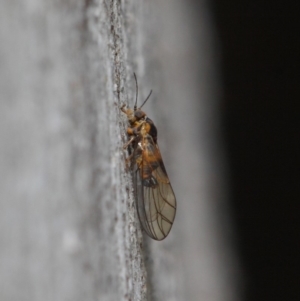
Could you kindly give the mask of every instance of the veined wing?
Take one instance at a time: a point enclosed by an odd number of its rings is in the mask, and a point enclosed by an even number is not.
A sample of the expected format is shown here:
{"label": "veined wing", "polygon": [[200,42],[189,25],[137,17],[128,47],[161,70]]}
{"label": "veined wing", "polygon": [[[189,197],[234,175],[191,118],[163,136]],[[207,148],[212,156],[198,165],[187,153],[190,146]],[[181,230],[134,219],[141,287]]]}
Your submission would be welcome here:
{"label": "veined wing", "polygon": [[163,240],[168,234],[173,224],[176,212],[176,199],[171,185],[162,160],[158,145],[153,142],[152,136],[148,134],[143,136],[139,143],[138,147],[140,148],[139,152],[140,156],[136,159],[137,168],[134,175],[135,190],[137,202],[137,209],[139,218],[143,228],[150,237],[156,240]]}

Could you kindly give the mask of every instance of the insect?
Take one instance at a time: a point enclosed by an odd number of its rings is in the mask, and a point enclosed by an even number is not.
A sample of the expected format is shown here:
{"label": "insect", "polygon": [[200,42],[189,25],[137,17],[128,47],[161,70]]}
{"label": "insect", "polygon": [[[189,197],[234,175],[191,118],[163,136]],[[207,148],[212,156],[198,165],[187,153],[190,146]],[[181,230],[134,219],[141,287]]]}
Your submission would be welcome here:
{"label": "insect", "polygon": [[136,87],[136,101],[133,109],[127,108],[125,104],[119,109],[127,115],[129,125],[127,132],[129,136],[129,140],[124,146],[125,149],[132,145],[132,152],[127,160],[131,161],[131,166],[133,173],[133,177],[134,189],[137,207],[138,216],[143,229],[152,239],[159,240],[163,240],[169,233],[173,224],[176,212],[176,199],[162,159],[160,151],[157,142],[157,130],[152,120],[148,118],[144,111],[140,110],[147,101],[152,93],[152,89],[140,108],[137,108],[138,90],[138,85],[136,76],[134,72]]}

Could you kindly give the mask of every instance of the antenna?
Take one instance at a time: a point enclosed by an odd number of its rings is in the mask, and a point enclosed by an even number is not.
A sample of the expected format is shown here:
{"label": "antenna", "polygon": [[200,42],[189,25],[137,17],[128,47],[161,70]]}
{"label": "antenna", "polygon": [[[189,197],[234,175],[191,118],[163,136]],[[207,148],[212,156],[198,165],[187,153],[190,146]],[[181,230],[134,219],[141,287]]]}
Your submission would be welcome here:
{"label": "antenna", "polygon": [[135,80],[136,84],[136,99],[134,107],[134,111],[138,110],[137,109],[137,105],[138,93],[138,85],[137,78],[135,73],[133,73],[134,75]]}
{"label": "antenna", "polygon": [[150,97],[152,93],[152,89],[149,94],[143,103],[140,108],[144,107],[143,106],[147,101]]}

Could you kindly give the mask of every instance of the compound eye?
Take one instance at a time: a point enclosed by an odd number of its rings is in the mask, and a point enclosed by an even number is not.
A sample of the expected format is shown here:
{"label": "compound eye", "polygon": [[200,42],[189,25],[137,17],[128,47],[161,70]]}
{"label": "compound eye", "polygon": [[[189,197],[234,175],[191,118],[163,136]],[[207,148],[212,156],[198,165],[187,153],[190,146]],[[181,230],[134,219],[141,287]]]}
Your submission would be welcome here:
{"label": "compound eye", "polygon": [[142,111],[140,110],[136,110],[134,113],[134,114],[137,119],[138,120],[142,119],[146,114]]}

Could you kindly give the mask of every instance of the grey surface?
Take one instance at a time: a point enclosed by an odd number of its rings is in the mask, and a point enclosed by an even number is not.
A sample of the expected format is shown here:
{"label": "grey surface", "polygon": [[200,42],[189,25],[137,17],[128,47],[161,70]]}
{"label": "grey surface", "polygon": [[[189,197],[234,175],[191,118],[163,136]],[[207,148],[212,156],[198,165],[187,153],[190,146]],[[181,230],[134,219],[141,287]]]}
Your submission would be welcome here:
{"label": "grey surface", "polygon": [[[214,110],[216,100],[215,67],[211,53],[211,29],[204,5],[202,21],[196,21],[192,7],[186,7],[184,1],[71,1],[32,0],[28,1],[2,1],[0,13],[0,186],[0,299],[4,301],[71,300],[196,300],[215,301],[236,300],[236,264],[227,229],[227,212],[224,200],[225,189],[220,147],[217,134],[217,114]],[[170,235],[164,242],[154,242],[142,237],[135,210],[130,177],[125,171],[123,144],[126,140],[125,130],[126,122],[118,107],[122,102],[133,103],[134,93],[133,70],[138,74],[141,101],[152,87],[155,93],[144,108],[159,128],[159,143],[178,201],[177,217]]]}

